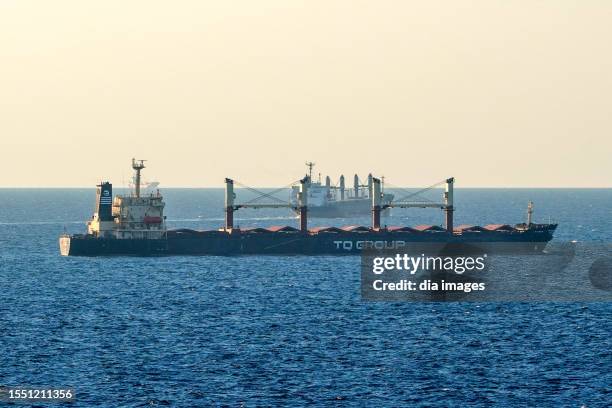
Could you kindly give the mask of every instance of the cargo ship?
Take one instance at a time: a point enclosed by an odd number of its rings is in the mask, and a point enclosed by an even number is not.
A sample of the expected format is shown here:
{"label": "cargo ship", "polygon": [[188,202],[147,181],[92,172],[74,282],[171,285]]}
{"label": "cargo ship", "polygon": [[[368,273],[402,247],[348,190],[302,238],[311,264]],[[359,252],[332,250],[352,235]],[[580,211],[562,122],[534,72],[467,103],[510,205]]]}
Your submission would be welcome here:
{"label": "cargo ship", "polygon": [[[367,184],[363,184],[357,174],[354,175],[352,188],[346,187],[344,174],[340,176],[338,183],[332,184],[330,177],[326,175],[324,185],[322,182],[320,172],[317,181],[314,180],[312,172],[315,163],[307,161],[306,165],[309,170],[307,175],[308,191],[308,216],[311,218],[342,218],[367,215],[371,212],[371,205],[373,182],[373,177],[371,173],[367,176]],[[381,182],[381,204],[384,206],[391,203],[395,195],[384,192],[384,178]],[[292,186],[290,200],[296,209],[298,205],[299,186]],[[390,209],[386,208],[381,214],[387,215]]]}
{"label": "cargo ship", "polygon": [[[112,183],[102,181],[97,187],[95,212],[87,224],[87,232],[83,234],[61,235],[59,239],[60,253],[66,256],[103,256],[126,255],[149,256],[180,255],[238,255],[245,254],[280,255],[333,255],[360,254],[370,249],[407,249],[418,251],[435,246],[458,248],[492,252],[500,250],[522,253],[541,253],[552,238],[557,224],[532,224],[533,205],[528,203],[527,222],[514,225],[494,224],[483,226],[453,225],[453,200],[454,178],[443,180],[446,186],[441,202],[393,201],[383,204],[380,179],[372,177],[371,212],[372,225],[368,226],[326,227],[308,228],[308,200],[309,176],[299,181],[297,203],[275,203],[271,204],[237,203],[233,179],[225,179],[225,226],[215,230],[167,229],[163,198],[159,190],[141,193],[141,171],[145,168],[144,161],[133,159],[134,189],[130,194],[113,196]],[[298,213],[299,225],[262,228],[234,228],[234,212],[242,208],[282,208],[291,208]],[[388,208],[416,208],[438,208],[444,212],[445,225],[400,226],[380,227],[381,212]]]}

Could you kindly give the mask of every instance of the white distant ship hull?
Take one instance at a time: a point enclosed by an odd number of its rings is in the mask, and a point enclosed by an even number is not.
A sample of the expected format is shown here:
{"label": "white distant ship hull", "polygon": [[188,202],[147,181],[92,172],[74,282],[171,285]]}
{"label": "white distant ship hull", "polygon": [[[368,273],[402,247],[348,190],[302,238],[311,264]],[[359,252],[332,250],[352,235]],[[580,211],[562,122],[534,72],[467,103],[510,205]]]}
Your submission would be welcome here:
{"label": "white distant ship hull", "polygon": [[[366,216],[372,213],[372,204],[370,198],[350,198],[340,201],[329,201],[322,205],[312,205],[308,207],[308,216],[315,218],[345,218],[359,216]],[[386,194],[383,200],[383,204],[388,204],[392,199],[394,195]],[[388,214],[389,210],[388,208],[381,213],[384,215]]]}

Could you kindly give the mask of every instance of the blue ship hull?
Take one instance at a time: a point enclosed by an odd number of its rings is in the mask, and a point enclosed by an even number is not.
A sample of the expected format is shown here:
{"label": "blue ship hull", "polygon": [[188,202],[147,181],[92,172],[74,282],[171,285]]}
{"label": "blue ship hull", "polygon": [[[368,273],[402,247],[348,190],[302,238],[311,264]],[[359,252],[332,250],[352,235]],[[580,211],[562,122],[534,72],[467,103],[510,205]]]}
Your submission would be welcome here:
{"label": "blue ship hull", "polygon": [[248,254],[269,255],[357,255],[368,249],[406,249],[419,252],[429,251],[433,248],[451,248],[457,251],[481,251],[489,253],[533,253],[542,252],[548,242],[552,239],[556,224],[540,224],[524,230],[450,233],[446,231],[396,232],[384,230],[376,231],[303,233],[298,231],[260,232],[234,230],[230,233],[225,231],[169,230],[165,239],[107,239],[84,235],[60,236],[60,250],[63,255],[88,256],[134,255],[141,256],[192,255],[244,255]]}

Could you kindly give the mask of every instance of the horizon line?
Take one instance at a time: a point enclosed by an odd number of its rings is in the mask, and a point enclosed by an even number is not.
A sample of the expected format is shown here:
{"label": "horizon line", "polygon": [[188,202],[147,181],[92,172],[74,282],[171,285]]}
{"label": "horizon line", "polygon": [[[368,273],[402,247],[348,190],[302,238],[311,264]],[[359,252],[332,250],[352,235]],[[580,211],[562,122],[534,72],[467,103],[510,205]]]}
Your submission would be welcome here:
{"label": "horizon line", "polygon": [[[612,186],[605,187],[601,186],[467,186],[457,187],[456,185],[455,189],[538,189],[612,189]],[[92,189],[96,187],[95,185],[93,186],[0,186],[0,189],[29,189],[33,190],[38,189]],[[169,189],[224,189],[224,186],[165,186],[159,188],[160,190]],[[410,189],[412,188],[419,189],[423,187],[419,186],[403,186],[401,187],[386,187],[390,190],[399,189]],[[278,189],[278,186],[249,186],[253,188],[268,189]],[[119,186],[114,186],[115,189],[128,189],[131,187]],[[242,189],[245,187],[236,187],[236,189]],[[437,189],[443,188],[442,186]]]}

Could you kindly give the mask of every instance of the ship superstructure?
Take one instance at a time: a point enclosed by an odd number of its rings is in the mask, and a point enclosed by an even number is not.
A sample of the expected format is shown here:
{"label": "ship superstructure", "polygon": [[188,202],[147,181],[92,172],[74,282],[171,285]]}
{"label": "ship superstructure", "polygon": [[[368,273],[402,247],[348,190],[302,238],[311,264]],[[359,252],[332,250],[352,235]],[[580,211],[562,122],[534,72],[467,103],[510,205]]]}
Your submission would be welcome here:
{"label": "ship superstructure", "polygon": [[97,186],[96,207],[93,217],[87,224],[87,233],[92,237],[110,239],[164,239],[166,233],[165,218],[163,214],[165,204],[159,190],[141,194],[141,170],[145,168],[144,160],[138,160],[133,159],[132,164],[135,173],[134,178],[134,188],[129,195],[118,195],[113,198],[112,184],[108,182],[102,182]]}
{"label": "ship superstructure", "polygon": [[[271,203],[264,203],[253,200],[238,202],[233,179],[225,179],[225,225],[219,229],[199,231],[188,229],[167,230],[163,213],[164,203],[159,191],[140,194],[140,172],[144,167],[144,161],[132,160],[132,166],[135,172],[135,189],[129,195],[112,197],[112,184],[105,182],[97,186],[96,210],[88,225],[86,234],[61,235],[59,241],[61,254],[88,256],[111,255],[204,255],[281,254],[336,255],[359,254],[368,249],[384,249],[409,248],[419,253],[432,245],[462,249],[481,250],[490,252],[541,253],[552,238],[557,224],[533,224],[533,203],[528,203],[527,222],[514,225],[504,224],[492,224],[484,226],[463,225],[455,226],[453,222],[454,204],[454,177],[444,180],[434,186],[445,185],[441,201],[414,201],[414,192],[402,199],[385,202],[380,179],[373,177],[370,204],[372,226],[320,227],[308,229],[308,219],[311,209],[309,189],[311,185],[309,175],[299,181],[297,202],[284,202],[278,199]],[[234,212],[243,208],[289,208],[298,213],[298,227],[286,226],[262,228],[239,228],[234,225]],[[444,225],[396,226],[381,226],[381,213],[388,208],[434,208],[444,211]],[[270,193],[262,193],[262,197],[270,197]]]}
{"label": "ship superstructure", "polygon": [[[354,175],[352,188],[346,187],[344,175],[341,175],[337,184],[332,184],[330,176],[325,176],[325,183],[322,183],[320,172],[318,175],[318,180],[314,180],[312,172],[315,163],[311,162],[307,162],[308,172],[307,176],[308,190],[309,216],[313,218],[342,218],[354,216],[367,215],[371,210],[371,203],[373,191],[373,177],[371,173],[367,176],[367,183],[362,183],[358,175]],[[393,200],[394,194],[384,193],[384,184],[383,182],[381,200],[383,204],[388,204]],[[290,199],[293,204],[297,205],[300,186],[293,186]],[[384,213],[388,213],[387,209]]]}

